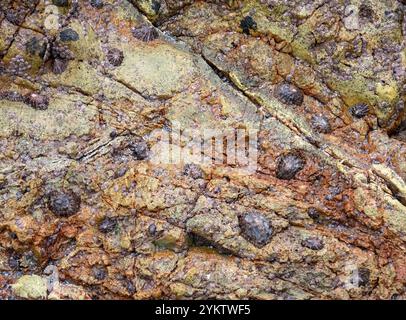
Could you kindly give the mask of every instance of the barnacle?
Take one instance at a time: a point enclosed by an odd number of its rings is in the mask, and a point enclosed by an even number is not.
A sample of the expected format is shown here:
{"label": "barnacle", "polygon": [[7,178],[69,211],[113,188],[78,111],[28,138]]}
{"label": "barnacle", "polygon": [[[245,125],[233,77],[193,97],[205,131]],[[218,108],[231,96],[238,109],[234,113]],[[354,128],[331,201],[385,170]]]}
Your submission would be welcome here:
{"label": "barnacle", "polygon": [[20,55],[16,55],[16,56],[12,58],[8,66],[7,71],[10,74],[14,76],[19,76],[23,77],[25,76],[27,71],[31,68],[31,66],[24,58],[24,57]]}
{"label": "barnacle", "polygon": [[0,92],[0,99],[4,99],[5,100],[17,102],[18,101],[23,101],[24,99],[24,97],[19,93],[15,91],[6,91],[4,92]]}

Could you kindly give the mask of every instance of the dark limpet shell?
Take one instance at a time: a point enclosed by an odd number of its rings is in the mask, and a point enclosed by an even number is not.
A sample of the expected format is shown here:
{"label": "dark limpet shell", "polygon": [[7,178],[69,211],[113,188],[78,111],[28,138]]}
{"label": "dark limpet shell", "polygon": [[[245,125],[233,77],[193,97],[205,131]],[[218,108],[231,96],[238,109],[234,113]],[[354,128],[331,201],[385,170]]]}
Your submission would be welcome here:
{"label": "dark limpet shell", "polygon": [[100,281],[105,279],[108,273],[107,269],[103,266],[94,266],[92,269],[93,274],[95,278],[95,279],[100,280]]}
{"label": "dark limpet shell", "polygon": [[309,208],[307,211],[308,216],[312,219],[317,221],[318,219],[319,221],[320,216],[320,212],[315,208]]}
{"label": "dark limpet shell", "polygon": [[33,37],[28,41],[27,41],[25,45],[27,53],[31,55],[35,55],[38,54],[38,56],[42,57],[42,53],[44,49],[44,45],[37,37]]}
{"label": "dark limpet shell", "polygon": [[257,28],[257,24],[251,16],[246,16],[241,20],[240,25],[241,28],[245,34],[250,34],[250,30],[256,30]]}
{"label": "dark limpet shell", "polygon": [[90,2],[91,6],[97,9],[99,9],[103,8],[104,4],[105,3],[101,0],[91,0]]}
{"label": "dark limpet shell", "polygon": [[25,96],[25,103],[26,103],[33,108],[39,110],[44,110],[48,109],[49,103],[49,99],[47,96],[40,94],[36,93],[32,93]]}
{"label": "dark limpet shell", "polygon": [[155,224],[153,223],[151,223],[148,227],[148,233],[150,236],[154,236],[156,234],[157,230],[157,228]]}
{"label": "dark limpet shell", "polygon": [[54,59],[53,61],[52,68],[52,72],[55,74],[61,74],[67,69],[69,62],[68,60],[60,59]]}
{"label": "dark limpet shell", "polygon": [[242,234],[242,236],[252,243],[258,247],[262,247],[266,245],[270,240],[273,234],[273,229],[271,224],[269,220],[261,214],[253,212],[243,214],[239,219],[239,223]]}
{"label": "dark limpet shell", "polygon": [[302,90],[291,84],[286,82],[283,82],[276,87],[275,91],[275,95],[277,99],[286,104],[300,106],[303,102],[304,96]]}
{"label": "dark limpet shell", "polygon": [[289,180],[294,178],[297,173],[303,169],[305,165],[305,161],[301,155],[297,153],[288,153],[288,154],[281,156],[278,160],[276,175],[277,179]]}
{"label": "dark limpet shell", "polygon": [[61,41],[66,42],[73,41],[77,41],[79,40],[79,36],[77,32],[74,30],[70,28],[68,28],[60,32],[59,36]]}
{"label": "dark limpet shell", "polygon": [[108,233],[113,231],[116,227],[117,226],[117,222],[116,219],[105,217],[100,223],[98,228],[100,232],[104,233]]}
{"label": "dark limpet shell", "polygon": [[146,142],[142,141],[141,142],[137,142],[130,145],[130,150],[131,150],[134,157],[138,160],[145,160],[148,156],[149,152],[149,148]]}
{"label": "dark limpet shell", "polygon": [[161,3],[159,1],[155,0],[152,1],[152,6],[151,6],[155,13],[156,14],[158,14],[161,7]]}
{"label": "dark limpet shell", "polygon": [[117,67],[121,65],[124,59],[124,55],[122,51],[118,49],[114,48],[108,50],[107,56],[106,56],[109,63],[114,66]]}
{"label": "dark limpet shell", "polygon": [[353,116],[357,118],[361,118],[365,117],[368,113],[369,112],[369,108],[367,104],[363,103],[353,105],[350,109],[350,112]]}
{"label": "dark limpet shell", "polygon": [[143,26],[139,28],[137,28],[132,30],[132,33],[135,38],[144,42],[150,42],[155,40],[159,37],[159,33],[158,32],[154,27],[148,26]]}
{"label": "dark limpet shell", "polygon": [[309,237],[301,242],[301,244],[302,246],[316,251],[321,250],[324,248],[324,241],[316,237]]}
{"label": "dark limpet shell", "polygon": [[317,132],[322,133],[330,133],[331,131],[331,127],[328,118],[322,115],[314,115],[311,122],[312,126]]}
{"label": "dark limpet shell", "polygon": [[183,171],[184,175],[188,176],[194,179],[199,179],[203,178],[203,173],[200,167],[196,164],[192,163],[189,163],[184,166],[184,170]]}
{"label": "dark limpet shell", "polygon": [[75,214],[79,211],[81,203],[80,196],[75,193],[71,191],[54,191],[49,194],[48,201],[48,209],[56,215],[62,217],[68,217]]}
{"label": "dark limpet shell", "polygon": [[57,6],[60,7],[68,7],[69,5],[69,0],[52,0],[52,3]]}

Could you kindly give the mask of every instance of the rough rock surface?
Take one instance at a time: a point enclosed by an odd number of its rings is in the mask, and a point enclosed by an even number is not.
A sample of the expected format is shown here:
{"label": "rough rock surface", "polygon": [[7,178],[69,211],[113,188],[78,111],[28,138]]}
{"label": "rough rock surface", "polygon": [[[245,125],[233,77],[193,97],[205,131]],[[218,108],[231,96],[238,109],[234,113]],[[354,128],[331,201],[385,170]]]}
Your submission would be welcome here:
{"label": "rough rock surface", "polygon": [[[209,298],[242,299],[406,299],[406,214],[405,9],[401,1],[314,0],[210,0],[103,0],[67,0],[63,5],[43,0],[1,0],[0,7],[0,299],[93,299]],[[159,165],[150,161],[156,129],[168,129],[175,120],[183,127],[258,130],[258,166],[255,172],[242,174],[223,165],[199,166],[192,164]],[[300,159],[283,165],[287,177],[279,174],[280,159],[288,154],[300,155]]]}

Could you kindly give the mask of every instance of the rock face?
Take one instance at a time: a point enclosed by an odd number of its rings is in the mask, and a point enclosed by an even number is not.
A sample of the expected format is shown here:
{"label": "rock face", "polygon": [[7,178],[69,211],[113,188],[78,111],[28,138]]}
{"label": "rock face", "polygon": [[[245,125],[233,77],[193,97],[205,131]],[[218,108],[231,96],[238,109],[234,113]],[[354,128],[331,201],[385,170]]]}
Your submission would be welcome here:
{"label": "rock face", "polygon": [[227,1],[118,0],[20,1],[4,0],[0,2],[0,298],[46,299],[150,299],[154,298],[185,299],[209,298],[232,299],[406,299],[406,192],[405,31],[405,5],[396,0],[342,1],[273,0]]}

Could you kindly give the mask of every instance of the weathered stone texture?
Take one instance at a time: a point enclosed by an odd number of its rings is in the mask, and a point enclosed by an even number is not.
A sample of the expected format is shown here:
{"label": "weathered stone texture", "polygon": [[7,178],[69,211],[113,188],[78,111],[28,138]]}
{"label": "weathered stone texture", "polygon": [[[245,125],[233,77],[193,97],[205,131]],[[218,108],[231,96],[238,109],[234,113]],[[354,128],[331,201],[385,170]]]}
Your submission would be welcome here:
{"label": "weathered stone texture", "polygon": [[[62,1],[54,7],[49,1],[2,1],[0,5],[0,299],[178,298],[277,299],[406,299],[406,213],[405,6],[401,1],[222,0],[202,1],[146,0]],[[152,162],[157,129],[169,130],[174,121],[184,128],[229,130],[239,128],[258,130],[258,167],[255,172],[243,174],[220,164],[209,166],[191,164],[159,165]]]}

